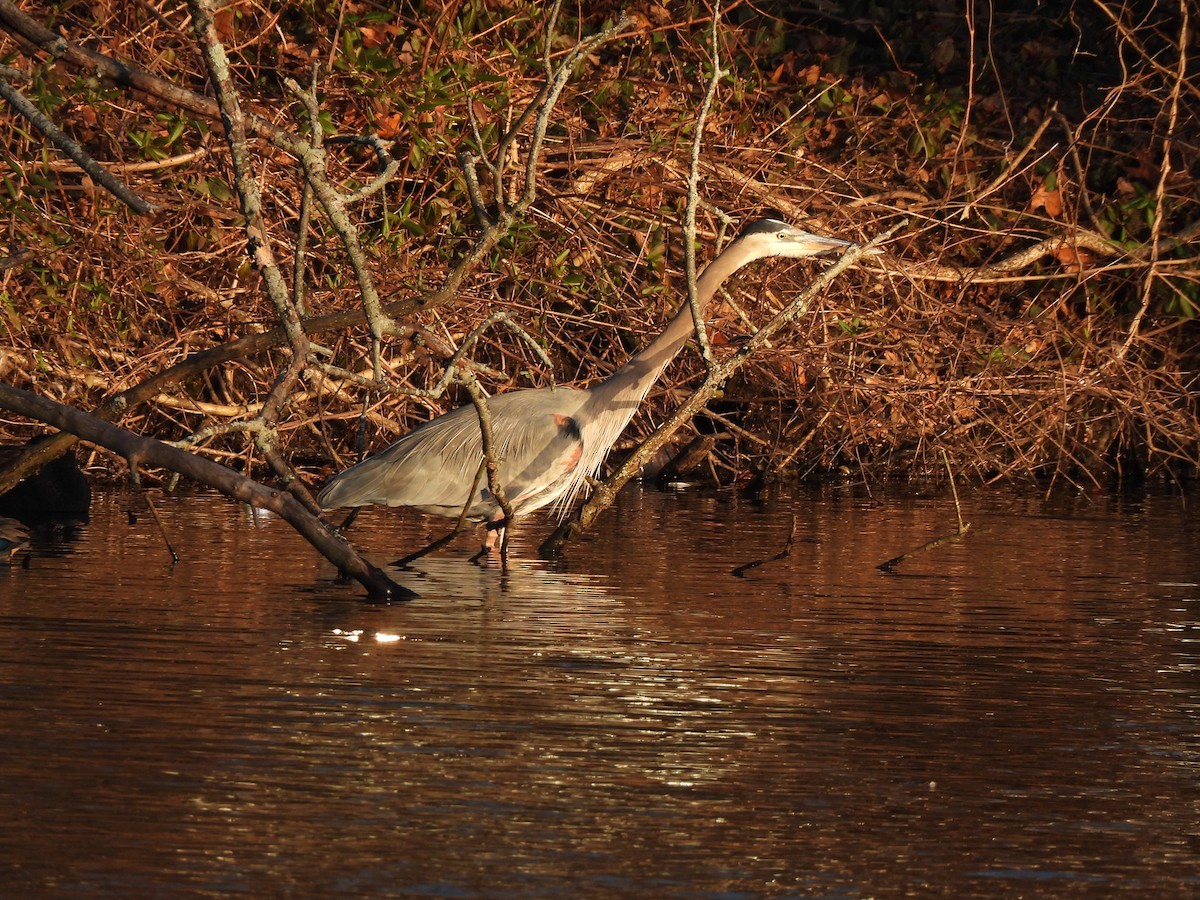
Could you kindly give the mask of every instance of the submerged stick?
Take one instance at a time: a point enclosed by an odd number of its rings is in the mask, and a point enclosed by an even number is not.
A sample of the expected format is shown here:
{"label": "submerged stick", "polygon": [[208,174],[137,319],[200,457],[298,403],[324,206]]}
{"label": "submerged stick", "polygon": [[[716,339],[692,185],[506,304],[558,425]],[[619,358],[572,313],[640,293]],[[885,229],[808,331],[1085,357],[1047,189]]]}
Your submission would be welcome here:
{"label": "submerged stick", "polygon": [[907,559],[933,549],[944,544],[959,541],[971,530],[971,524],[964,521],[955,483],[947,455],[943,449],[942,454],[950,479],[950,484],[955,506],[957,521],[957,530],[953,532],[931,540],[915,549],[888,560],[876,566],[878,570],[885,572],[892,572],[896,566]]}
{"label": "submerged stick", "polygon": [[790,530],[783,549],[775,555],[739,566],[730,571],[734,577],[744,577],[746,572],[770,562],[778,561],[789,557],[794,544],[798,521],[798,515],[793,512]]}
{"label": "submerged stick", "polygon": [[179,563],[180,558],[173,545],[155,505],[149,495],[142,495],[154,520],[168,552],[171,558],[173,565]]}
{"label": "submerged stick", "polygon": [[902,562],[915,556],[933,549],[944,544],[958,541],[969,532],[971,525],[966,523],[953,532],[931,540],[919,547],[888,560],[876,566],[878,570],[885,572],[891,572]]}

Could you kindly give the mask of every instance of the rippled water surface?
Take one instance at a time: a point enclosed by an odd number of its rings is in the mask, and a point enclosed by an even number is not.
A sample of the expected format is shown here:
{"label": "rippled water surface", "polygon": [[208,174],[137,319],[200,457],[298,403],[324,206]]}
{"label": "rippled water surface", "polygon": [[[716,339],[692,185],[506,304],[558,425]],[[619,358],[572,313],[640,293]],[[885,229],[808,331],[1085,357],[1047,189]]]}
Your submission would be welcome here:
{"label": "rippled water surface", "polygon": [[[956,516],[948,498],[863,497],[844,492],[786,495],[761,504],[722,496],[632,491],[563,565],[543,564],[534,553],[548,526],[532,521],[517,539],[509,573],[469,565],[470,539],[398,577],[422,597],[396,606],[369,606],[279,520],[257,520],[220,497],[161,498],[157,504],[183,561],[173,567],[149,516],[129,524],[123,495],[98,497],[90,525],[35,545],[29,567],[0,568],[0,879],[5,896],[282,896],[539,897],[1196,896],[1200,891],[1199,527],[1185,498],[981,493],[963,499],[973,533],[880,574],[875,565],[950,530]],[[361,518],[354,538],[370,557],[384,563],[434,534],[420,516],[371,511]],[[780,550],[797,513],[793,554],[734,578],[730,569]]]}

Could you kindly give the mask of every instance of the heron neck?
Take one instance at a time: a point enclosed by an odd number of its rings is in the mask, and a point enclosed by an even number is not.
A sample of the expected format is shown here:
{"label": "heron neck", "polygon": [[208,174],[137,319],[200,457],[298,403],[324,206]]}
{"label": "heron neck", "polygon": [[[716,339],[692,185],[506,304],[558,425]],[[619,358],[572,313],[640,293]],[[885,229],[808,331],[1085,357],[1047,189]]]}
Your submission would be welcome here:
{"label": "heron neck", "polygon": [[[606,454],[635,413],[640,404],[663,370],[679,352],[694,333],[693,319],[690,306],[685,302],[668,323],[663,332],[610,376],[588,389],[588,408],[582,424],[583,442],[592,455],[579,470],[586,474],[594,474],[600,467]],[[746,247],[735,242],[709,264],[697,279],[697,296],[700,315],[704,314],[720,285],[740,267],[761,256],[746,252]]]}
{"label": "heron neck", "polygon": [[[685,301],[660,334],[644,348],[633,356],[602,384],[617,381],[626,383],[631,380],[642,386],[643,395],[667,366],[695,333],[692,313],[689,304]],[[737,259],[735,254],[729,254],[728,249],[710,262],[697,279],[697,297],[700,316],[704,315],[721,284],[737,270],[752,260],[748,258]]]}

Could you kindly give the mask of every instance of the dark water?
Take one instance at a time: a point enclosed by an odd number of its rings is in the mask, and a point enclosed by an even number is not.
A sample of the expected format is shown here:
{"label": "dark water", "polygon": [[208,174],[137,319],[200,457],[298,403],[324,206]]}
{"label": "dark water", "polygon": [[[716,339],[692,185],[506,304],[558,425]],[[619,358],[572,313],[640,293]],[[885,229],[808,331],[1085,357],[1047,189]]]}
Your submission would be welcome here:
{"label": "dark water", "polygon": [[[562,567],[535,560],[543,523],[528,526],[508,575],[468,565],[469,540],[405,579],[423,598],[391,607],[368,606],[278,520],[257,521],[221,498],[162,499],[159,506],[184,560],[173,568],[148,516],[129,526],[120,496],[100,497],[91,523],[67,541],[38,543],[29,568],[0,569],[0,885],[5,896],[163,896],[640,897],[1097,896],[1194,897],[1200,894],[1200,527],[1183,498],[1043,497],[993,491],[963,498],[976,532],[882,575],[873,566],[950,529],[955,515],[949,499],[867,498],[839,492],[781,497],[764,505],[721,497],[631,492]],[[359,545],[381,562],[429,536],[420,517],[378,511],[360,519]],[[729,570],[782,547],[794,510],[800,519],[793,555],[735,579]]]}

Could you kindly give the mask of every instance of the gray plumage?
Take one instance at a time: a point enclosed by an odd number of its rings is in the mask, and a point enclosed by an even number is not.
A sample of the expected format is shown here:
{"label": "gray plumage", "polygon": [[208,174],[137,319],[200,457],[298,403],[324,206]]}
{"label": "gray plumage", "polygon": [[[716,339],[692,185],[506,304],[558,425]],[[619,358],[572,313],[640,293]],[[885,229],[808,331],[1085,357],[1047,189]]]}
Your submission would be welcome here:
{"label": "gray plumage", "polygon": [[[660,335],[609,377],[586,389],[544,388],[513,391],[488,399],[499,461],[498,476],[516,516],[556,503],[562,515],[601,468],[605,457],[666,365],[676,356],[695,331],[690,308],[685,302]],[[331,478],[317,497],[322,509],[370,505],[407,506],[449,518],[461,514],[483,459],[481,433],[476,409],[470,404],[451,411],[414,429],[383,451]],[[815,235],[770,218],[753,222],[703,270],[697,281],[697,296],[703,313],[722,283],[745,264],[767,257],[807,257],[852,246],[847,242]],[[504,515],[483,477],[471,498],[467,516],[476,521],[500,522]]]}

